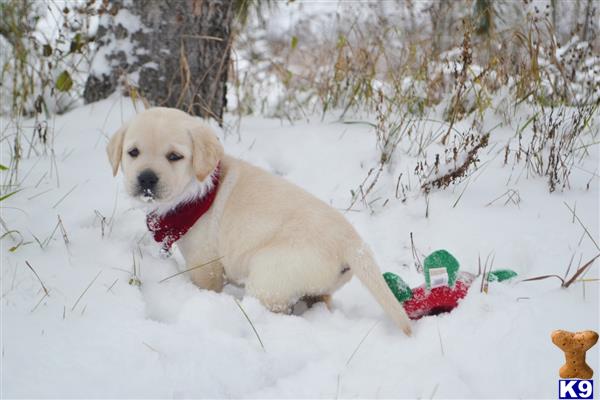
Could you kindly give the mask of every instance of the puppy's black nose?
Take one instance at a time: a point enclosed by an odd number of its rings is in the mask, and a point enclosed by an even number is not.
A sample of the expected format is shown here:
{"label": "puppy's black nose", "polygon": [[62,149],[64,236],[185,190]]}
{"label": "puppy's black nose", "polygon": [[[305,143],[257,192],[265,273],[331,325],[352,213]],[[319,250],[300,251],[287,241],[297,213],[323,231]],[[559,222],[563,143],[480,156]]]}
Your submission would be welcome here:
{"label": "puppy's black nose", "polygon": [[159,179],[157,175],[150,169],[143,170],[138,176],[138,184],[142,190],[153,190],[155,187]]}

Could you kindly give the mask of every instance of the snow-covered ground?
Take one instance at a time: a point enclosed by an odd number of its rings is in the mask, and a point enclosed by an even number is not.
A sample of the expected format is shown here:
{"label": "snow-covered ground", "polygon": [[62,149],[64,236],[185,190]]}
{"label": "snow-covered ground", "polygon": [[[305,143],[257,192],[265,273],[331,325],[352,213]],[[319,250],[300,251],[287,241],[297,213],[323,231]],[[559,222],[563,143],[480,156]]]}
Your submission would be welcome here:
{"label": "snow-covered ground", "polygon": [[[52,118],[47,155],[41,145],[20,163],[23,190],[2,202],[2,217],[8,228],[19,232],[1,239],[2,287],[1,397],[12,397],[281,398],[433,398],[465,397],[556,398],[558,371],[564,360],[562,352],[550,342],[550,333],[557,328],[574,331],[599,328],[598,281],[579,282],[564,290],[556,278],[532,282],[491,283],[487,294],[479,291],[479,279],[454,312],[413,322],[413,337],[404,337],[355,278],[335,295],[332,313],[320,304],[301,315],[272,314],[238,288],[229,287],[221,294],[201,291],[184,274],[159,282],[185,268],[181,258],[160,259],[157,246],[146,231],[144,214],[126,198],[120,179],[113,179],[104,149],[108,136],[135,112],[130,100],[115,97]],[[454,188],[431,194],[427,208],[423,196],[411,195],[406,203],[393,200],[373,214],[365,210],[345,213],[374,251],[382,270],[398,273],[413,286],[423,283],[415,269],[410,242],[411,231],[420,255],[445,247],[459,259],[462,269],[477,273],[478,259],[494,258],[494,268],[512,268],[523,278],[551,274],[563,276],[573,256],[571,272],[599,252],[564,203],[574,209],[597,243],[599,235],[598,145],[590,147],[591,157],[571,175],[571,191],[549,194],[545,179],[524,175],[505,184],[512,172],[497,154],[515,130],[497,128],[490,140],[502,144],[481,161],[490,161],[481,172]],[[375,136],[368,125],[315,120],[291,124],[277,120],[249,117],[242,120],[239,133],[220,134],[227,152],[289,179],[342,211],[350,204],[350,190],[356,188],[377,160]],[[519,194],[520,202],[504,204],[506,198],[487,205],[510,189]],[[598,345],[588,352],[588,363],[599,373]],[[264,349],[235,301],[237,297],[259,335]],[[129,284],[134,263],[142,286]],[[598,280],[598,260],[584,277]],[[8,141],[2,142],[2,164],[8,165]],[[379,187],[383,197],[395,191],[392,184]],[[32,121],[23,121],[27,138],[32,133]],[[2,119],[2,131],[13,129],[8,119]],[[396,168],[407,168],[411,161],[400,159]],[[27,261],[48,290],[46,295]],[[22,235],[26,243],[11,251]],[[68,243],[57,224],[59,215]],[[485,125],[495,126],[498,122],[489,117]]]}

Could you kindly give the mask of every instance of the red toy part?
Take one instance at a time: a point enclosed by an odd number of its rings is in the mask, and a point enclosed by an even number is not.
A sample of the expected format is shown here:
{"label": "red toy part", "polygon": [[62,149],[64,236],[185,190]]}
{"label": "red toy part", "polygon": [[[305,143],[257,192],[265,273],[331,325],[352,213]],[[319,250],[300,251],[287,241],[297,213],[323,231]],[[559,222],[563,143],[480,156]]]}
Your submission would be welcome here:
{"label": "red toy part", "polygon": [[413,296],[402,303],[410,319],[418,319],[424,316],[436,315],[450,311],[458,306],[458,301],[466,296],[470,283],[459,280],[457,280],[454,287],[443,286],[437,287],[427,290],[425,286],[421,286],[413,289],[412,292]]}

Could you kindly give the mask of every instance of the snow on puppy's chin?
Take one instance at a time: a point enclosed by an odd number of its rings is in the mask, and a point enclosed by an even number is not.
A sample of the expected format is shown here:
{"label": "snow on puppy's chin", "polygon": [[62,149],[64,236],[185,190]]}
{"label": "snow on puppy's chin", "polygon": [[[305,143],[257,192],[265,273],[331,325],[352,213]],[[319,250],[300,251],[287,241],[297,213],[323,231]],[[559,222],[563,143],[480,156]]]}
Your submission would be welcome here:
{"label": "snow on puppy's chin", "polygon": [[151,190],[147,189],[143,192],[145,193],[140,194],[138,197],[142,202],[146,203],[150,203],[154,202],[155,198],[155,197]]}
{"label": "snow on puppy's chin", "polygon": [[158,190],[144,189],[139,188],[137,185],[134,185],[132,189],[128,190],[128,194],[130,198],[134,200],[136,207],[154,207],[154,204],[159,201],[163,197],[164,191],[160,187]]}
{"label": "snow on puppy's chin", "polygon": [[172,198],[168,198],[165,200],[155,198],[140,204],[144,207],[148,209],[148,211],[154,211],[159,215],[164,215],[178,206],[178,205],[187,203],[205,195],[214,187],[213,177],[215,173],[215,171],[202,181],[198,181],[195,177],[186,185],[181,193]]}

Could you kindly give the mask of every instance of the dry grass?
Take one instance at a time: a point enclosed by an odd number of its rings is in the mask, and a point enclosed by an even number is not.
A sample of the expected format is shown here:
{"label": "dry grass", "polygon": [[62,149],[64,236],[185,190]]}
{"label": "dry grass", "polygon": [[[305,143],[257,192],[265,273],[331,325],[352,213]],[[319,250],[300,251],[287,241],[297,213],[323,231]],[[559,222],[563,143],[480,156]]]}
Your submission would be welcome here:
{"label": "dry grass", "polygon": [[261,338],[255,326],[250,318],[244,309],[239,301],[235,298],[234,299],[235,303],[240,310],[243,314],[246,320],[247,320],[251,327],[260,344],[263,351],[266,351],[265,347]]}
{"label": "dry grass", "polygon": [[25,263],[28,267],[34,274],[38,280],[45,294],[45,296],[49,296],[49,292],[48,290],[39,276],[35,270],[28,261],[25,261]]}
{"label": "dry grass", "polygon": [[521,280],[521,282],[526,282],[542,280],[550,278],[555,278],[561,281],[561,287],[566,288],[570,287],[580,276],[585,273],[594,262],[594,261],[600,257],[600,254],[598,254],[577,269],[571,277],[567,279],[565,274],[565,278],[559,276],[555,274],[553,274],[538,276]]}
{"label": "dry grass", "polygon": [[[465,177],[470,168],[476,165],[479,160],[478,157],[478,152],[483,148],[487,146],[489,142],[489,132],[475,139],[475,141],[471,143],[467,140],[464,145],[472,147],[467,151],[465,159],[454,168],[441,176],[429,181],[427,181],[420,186],[422,190],[427,193],[433,188],[442,189],[447,187]],[[458,150],[453,152],[453,156],[456,162],[458,155]],[[439,163],[435,163],[434,168],[438,167]]]}
{"label": "dry grass", "polygon": [[377,320],[365,334],[355,348],[347,360],[345,365],[348,366],[356,354],[363,344],[367,338],[377,326],[380,323]]}
{"label": "dry grass", "polygon": [[178,276],[196,269],[202,268],[213,263],[218,261],[222,259],[223,258],[222,256],[217,258],[201,264],[187,269],[176,273],[166,277],[160,280],[159,283],[162,283],[174,277]]}
{"label": "dry grass", "polygon": [[90,282],[81,294],[77,299],[71,308],[71,311],[75,311],[74,310],[81,300],[91,287],[100,275],[101,275],[102,271],[102,270],[98,272],[98,273]]}
{"label": "dry grass", "polygon": [[[481,130],[485,113],[491,108],[508,123],[516,116],[518,107],[534,107],[532,118],[517,130],[518,148],[505,145],[505,165],[511,160],[529,172],[547,177],[549,191],[569,189],[569,173],[585,155],[590,140],[582,138],[590,132],[591,114],[597,111],[600,64],[593,55],[600,43],[597,37],[588,42],[581,40],[583,25],[571,30],[581,36],[567,36],[556,29],[550,12],[527,3],[513,7],[508,3],[493,3],[485,18],[473,11],[473,1],[461,0],[454,2],[438,2],[426,8],[415,7],[411,2],[388,5],[374,4],[364,7],[364,15],[355,18],[342,12],[325,27],[316,36],[311,29],[291,31],[289,40],[266,37],[260,23],[254,25],[252,31],[241,32],[235,46],[237,58],[244,60],[244,66],[236,69],[232,79],[236,94],[236,103],[233,111],[239,115],[261,114],[293,121],[315,113],[334,116],[345,122],[346,115],[363,115],[377,137],[379,157],[353,192],[349,210],[358,203],[371,210],[375,203],[386,205],[391,199],[373,195],[386,179],[381,179],[387,167],[403,154],[416,157],[416,174],[424,191],[446,188],[462,181],[477,159],[466,139],[472,135],[478,143],[488,133]],[[412,191],[409,173],[402,173],[395,180],[395,198],[405,202]],[[436,107],[443,107],[444,128],[436,132],[421,126]],[[455,125],[469,117],[474,121],[467,136],[456,133]],[[431,160],[426,157],[431,144],[440,144],[446,147]],[[565,114],[558,116],[559,110],[575,107],[578,117],[573,121]],[[535,124],[533,138],[521,136],[530,125]],[[311,21],[299,19],[298,26],[311,26]],[[403,17],[393,19],[388,12],[390,8]],[[588,34],[597,29],[587,18]],[[415,26],[414,20],[428,21],[421,26]],[[500,104],[492,104],[500,96],[506,96]],[[270,92],[274,94],[269,102],[263,94]],[[449,171],[445,177],[439,177],[439,170]],[[482,18],[487,20],[487,28],[482,28]],[[464,157],[468,157],[465,164],[456,163]]]}

